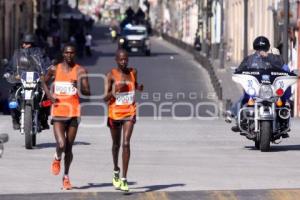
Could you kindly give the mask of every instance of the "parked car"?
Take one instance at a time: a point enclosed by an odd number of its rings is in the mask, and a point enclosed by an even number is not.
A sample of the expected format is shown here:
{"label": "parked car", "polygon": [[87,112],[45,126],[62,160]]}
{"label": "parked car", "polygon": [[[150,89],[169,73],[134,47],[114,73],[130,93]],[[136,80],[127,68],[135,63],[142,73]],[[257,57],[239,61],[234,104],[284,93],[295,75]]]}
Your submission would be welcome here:
{"label": "parked car", "polygon": [[142,53],[146,55],[146,56],[150,56],[151,52],[151,44],[149,36],[146,27],[141,25],[127,25],[122,31],[120,36],[118,39],[118,47],[126,50],[129,52],[133,52]]}

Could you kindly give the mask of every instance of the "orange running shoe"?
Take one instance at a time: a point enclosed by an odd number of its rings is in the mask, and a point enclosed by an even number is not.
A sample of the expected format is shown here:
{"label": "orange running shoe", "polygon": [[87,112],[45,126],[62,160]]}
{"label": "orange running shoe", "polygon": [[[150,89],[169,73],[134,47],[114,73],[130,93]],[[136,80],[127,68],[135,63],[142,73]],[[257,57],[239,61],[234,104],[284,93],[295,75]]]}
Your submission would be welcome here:
{"label": "orange running shoe", "polygon": [[60,160],[58,160],[54,159],[52,163],[52,165],[51,170],[53,175],[58,175],[60,172]]}
{"label": "orange running shoe", "polygon": [[72,189],[72,185],[71,185],[69,177],[65,176],[63,178],[63,189],[66,190],[71,190]]}

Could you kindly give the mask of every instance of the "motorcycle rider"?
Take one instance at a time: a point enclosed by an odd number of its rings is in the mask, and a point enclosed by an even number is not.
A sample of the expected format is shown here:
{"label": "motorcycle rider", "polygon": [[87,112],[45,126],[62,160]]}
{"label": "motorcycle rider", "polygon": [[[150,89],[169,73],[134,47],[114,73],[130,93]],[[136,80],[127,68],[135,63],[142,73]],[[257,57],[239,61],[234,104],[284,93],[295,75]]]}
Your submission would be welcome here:
{"label": "motorcycle rider", "polygon": [[[236,73],[237,72],[249,69],[258,69],[256,70],[265,69],[281,69],[285,71],[287,71],[286,65],[284,63],[283,58],[279,55],[271,53],[268,53],[268,52],[270,48],[270,43],[268,39],[264,36],[258,36],[253,42],[253,48],[255,51],[254,53],[244,58],[240,65],[239,66],[236,70]],[[245,90],[244,93],[242,97],[231,106],[230,110],[227,111],[225,115],[225,121],[229,123],[231,123],[233,117],[237,120],[238,111],[241,106],[245,104],[246,104],[249,99],[249,95],[245,93]],[[238,128],[237,124],[232,127],[232,131],[236,132],[240,132],[239,126]],[[289,92],[286,92],[282,99],[284,102],[289,98],[290,94],[286,94]]]}
{"label": "motorcycle rider", "polygon": [[[15,101],[15,94],[21,84],[20,81],[20,75],[17,70],[17,65],[19,53],[31,56],[37,60],[41,61],[41,66],[39,69],[35,69],[42,77],[48,68],[51,64],[50,60],[43,52],[39,47],[35,46],[36,42],[35,36],[32,34],[25,34],[21,42],[21,47],[15,51],[13,56],[7,65],[5,69],[4,78],[14,80],[14,84],[13,82],[9,93],[8,102]],[[19,108],[10,108],[10,112],[12,117],[13,129],[16,130],[20,129],[20,116],[21,114]],[[49,110],[44,108],[40,110],[41,122],[42,129],[49,129],[48,120]]]}

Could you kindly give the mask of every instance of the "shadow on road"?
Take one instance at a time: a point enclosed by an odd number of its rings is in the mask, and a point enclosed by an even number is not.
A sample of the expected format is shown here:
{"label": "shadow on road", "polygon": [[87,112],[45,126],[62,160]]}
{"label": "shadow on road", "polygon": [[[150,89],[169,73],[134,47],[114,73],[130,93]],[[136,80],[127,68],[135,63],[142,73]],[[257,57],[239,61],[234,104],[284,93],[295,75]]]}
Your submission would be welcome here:
{"label": "shadow on road", "polygon": [[[178,55],[177,53],[167,52],[153,52],[152,54],[151,52],[151,56],[146,56],[141,53],[129,53],[129,56],[132,57],[143,57],[148,58],[160,56],[174,56]],[[102,57],[110,57],[114,58],[116,52],[101,52],[99,56]]]}
{"label": "shadow on road", "polygon": [[[271,147],[269,152],[274,152],[289,151],[300,151],[300,145],[281,145],[275,146],[276,145],[272,146]],[[258,150],[253,146],[245,146],[246,149],[260,151]]]}
{"label": "shadow on road", "polygon": [[[108,187],[113,187],[112,183],[88,183],[87,185],[78,187],[72,187],[75,189],[80,189],[78,190],[83,189],[95,188]],[[135,182],[128,182],[128,185],[134,185],[137,183]]]}
{"label": "shadow on road", "polygon": [[[36,147],[38,149],[50,148],[54,148],[56,147],[56,143],[40,143],[42,144],[37,144]],[[92,143],[77,141],[79,142],[74,142],[73,146],[74,145],[89,145]]]}
{"label": "shadow on road", "polygon": [[153,185],[141,187],[131,188],[134,189],[146,189],[145,193],[146,192],[149,192],[161,190],[168,188],[175,187],[182,187],[186,185],[187,184],[178,183],[177,184],[173,184],[161,185]]}

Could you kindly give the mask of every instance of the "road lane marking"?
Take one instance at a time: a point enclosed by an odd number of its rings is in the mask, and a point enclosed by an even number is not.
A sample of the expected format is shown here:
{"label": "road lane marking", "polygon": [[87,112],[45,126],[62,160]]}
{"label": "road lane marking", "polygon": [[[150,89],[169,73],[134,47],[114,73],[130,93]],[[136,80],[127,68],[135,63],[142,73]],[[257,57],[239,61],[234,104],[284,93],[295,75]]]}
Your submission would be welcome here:
{"label": "road lane marking", "polygon": [[237,196],[233,193],[235,192],[229,191],[212,191],[210,195],[211,199],[216,200],[238,200]]}
{"label": "road lane marking", "polygon": [[141,198],[144,200],[169,200],[168,196],[166,192],[146,192],[144,196],[146,198]]}
{"label": "road lane marking", "polygon": [[273,190],[269,191],[267,196],[270,197],[267,199],[274,200],[299,200],[300,196],[300,190],[286,189],[288,190]]}

